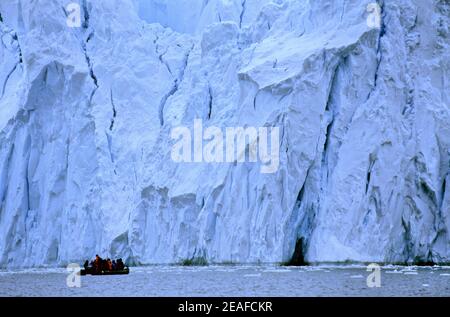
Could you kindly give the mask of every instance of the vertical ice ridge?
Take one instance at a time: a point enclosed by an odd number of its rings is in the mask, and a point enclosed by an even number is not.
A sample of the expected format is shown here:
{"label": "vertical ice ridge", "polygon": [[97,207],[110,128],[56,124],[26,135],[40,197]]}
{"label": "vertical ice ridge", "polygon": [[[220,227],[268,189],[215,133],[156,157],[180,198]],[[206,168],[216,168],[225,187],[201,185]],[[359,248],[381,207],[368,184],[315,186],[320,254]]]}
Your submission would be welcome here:
{"label": "vertical ice ridge", "polygon": [[[188,65],[190,55],[194,48],[194,43],[185,55],[182,66],[179,72],[179,74],[177,78],[175,78],[173,84],[171,88],[163,97],[160,102],[159,109],[159,115],[160,125],[164,127],[164,111],[169,98],[176,94],[179,88],[179,87],[183,81],[185,72]],[[166,65],[170,73],[171,73],[169,67]]]}

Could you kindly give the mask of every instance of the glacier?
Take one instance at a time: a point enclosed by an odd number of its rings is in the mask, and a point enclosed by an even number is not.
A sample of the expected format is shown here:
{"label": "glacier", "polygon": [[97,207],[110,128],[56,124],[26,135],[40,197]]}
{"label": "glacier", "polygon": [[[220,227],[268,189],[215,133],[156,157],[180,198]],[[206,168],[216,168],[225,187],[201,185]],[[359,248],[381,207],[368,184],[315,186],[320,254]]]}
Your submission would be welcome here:
{"label": "glacier", "polygon": [[[450,3],[446,0],[421,1],[417,0],[249,0],[1,0],[0,13],[0,267],[34,267],[63,265],[100,254],[125,258],[130,264],[161,264],[200,259],[212,263],[286,263],[294,257],[308,263],[338,262],[449,263],[450,255]],[[233,126],[280,127],[280,168],[275,174],[261,174],[258,164],[175,163],[171,159],[171,128],[191,125],[198,118],[207,126],[228,127]],[[69,27],[66,20],[73,14],[66,9],[70,2],[79,3],[81,27]],[[368,23],[373,5],[380,7],[380,26],[374,27]]]}

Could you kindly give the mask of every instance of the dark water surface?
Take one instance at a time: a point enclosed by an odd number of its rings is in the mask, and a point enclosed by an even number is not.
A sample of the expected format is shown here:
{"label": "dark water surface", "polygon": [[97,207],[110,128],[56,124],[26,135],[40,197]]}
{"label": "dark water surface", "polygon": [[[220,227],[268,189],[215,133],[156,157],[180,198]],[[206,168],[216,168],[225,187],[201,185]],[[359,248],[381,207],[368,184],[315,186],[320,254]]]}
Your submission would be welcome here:
{"label": "dark water surface", "polygon": [[372,273],[362,266],[336,266],[290,267],[268,266],[217,266],[197,267],[156,266],[131,268],[131,275],[115,276],[81,276],[81,288],[69,288],[66,283],[69,274],[66,269],[39,269],[10,271],[0,270],[0,296],[184,296],[266,296],[270,297],[287,296],[427,296],[450,296],[450,267],[410,267],[386,266],[381,269],[381,287],[369,288],[366,279]]}

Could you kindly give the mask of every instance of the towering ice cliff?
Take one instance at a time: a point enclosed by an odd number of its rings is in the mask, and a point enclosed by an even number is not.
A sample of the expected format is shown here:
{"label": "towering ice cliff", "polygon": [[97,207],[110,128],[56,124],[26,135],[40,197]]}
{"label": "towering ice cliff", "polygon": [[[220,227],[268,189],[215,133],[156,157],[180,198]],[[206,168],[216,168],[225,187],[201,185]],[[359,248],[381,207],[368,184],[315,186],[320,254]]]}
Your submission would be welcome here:
{"label": "towering ice cliff", "polygon": [[[77,13],[67,0],[1,0],[0,13],[0,267],[24,267],[75,263],[99,253],[123,257],[137,264],[172,263],[201,257],[210,262],[280,262],[290,260],[295,251],[307,262],[373,261],[386,262],[450,262],[450,2],[443,0],[342,0],[79,0],[81,27],[72,27]],[[259,163],[177,163],[171,159],[173,127],[192,127],[195,119],[202,119],[205,127],[280,127],[280,166],[275,174],[261,174]],[[380,7],[380,25],[376,23]]]}

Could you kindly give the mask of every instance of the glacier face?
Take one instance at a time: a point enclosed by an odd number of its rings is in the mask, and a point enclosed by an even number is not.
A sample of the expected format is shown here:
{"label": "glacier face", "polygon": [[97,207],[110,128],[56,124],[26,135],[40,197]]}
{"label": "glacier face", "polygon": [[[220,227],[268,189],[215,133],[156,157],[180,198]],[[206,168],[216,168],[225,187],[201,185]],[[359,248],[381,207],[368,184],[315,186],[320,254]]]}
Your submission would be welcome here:
{"label": "glacier face", "polygon": [[[332,1],[318,0],[84,0],[80,1],[81,28],[67,26],[67,1],[33,1],[9,0],[0,3],[0,267],[29,267],[79,262],[98,253],[124,257],[137,264],[172,263],[201,256],[209,262],[288,262],[298,243],[307,262],[375,261],[384,262],[450,262],[450,52],[450,4],[444,0],[380,0],[382,18],[379,29],[367,24],[371,1],[351,0]],[[272,126],[281,128],[280,168],[276,174],[261,174],[259,164],[176,163],[171,160],[171,128],[191,125],[197,117],[207,126]]]}

